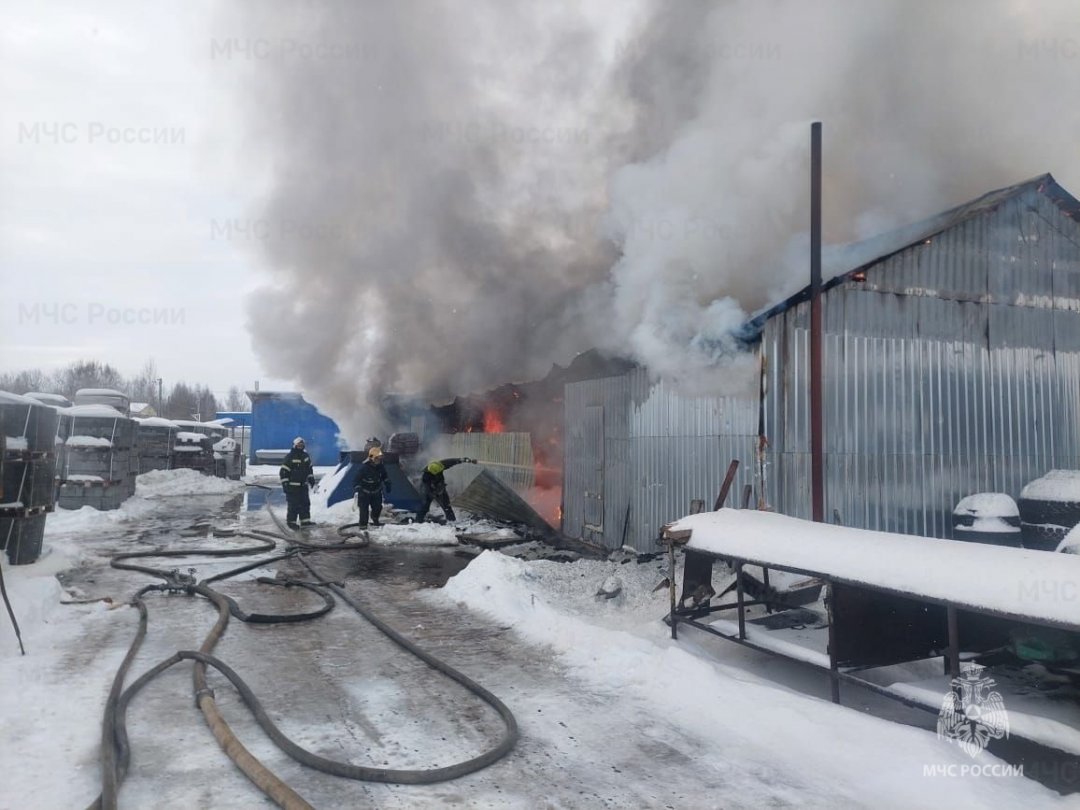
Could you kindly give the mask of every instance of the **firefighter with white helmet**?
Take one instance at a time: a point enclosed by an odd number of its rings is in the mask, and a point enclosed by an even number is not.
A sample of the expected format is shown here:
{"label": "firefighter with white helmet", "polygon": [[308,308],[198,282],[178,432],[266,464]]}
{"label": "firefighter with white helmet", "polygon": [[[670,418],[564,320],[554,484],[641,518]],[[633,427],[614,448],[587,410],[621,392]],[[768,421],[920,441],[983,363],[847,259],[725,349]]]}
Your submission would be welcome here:
{"label": "firefighter with white helmet", "polygon": [[293,440],[292,448],[283,460],[279,473],[287,504],[287,526],[294,529],[304,526],[314,525],[310,517],[310,500],[309,489],[314,487],[315,483],[311,458],[307,452],[304,439],[298,436]]}

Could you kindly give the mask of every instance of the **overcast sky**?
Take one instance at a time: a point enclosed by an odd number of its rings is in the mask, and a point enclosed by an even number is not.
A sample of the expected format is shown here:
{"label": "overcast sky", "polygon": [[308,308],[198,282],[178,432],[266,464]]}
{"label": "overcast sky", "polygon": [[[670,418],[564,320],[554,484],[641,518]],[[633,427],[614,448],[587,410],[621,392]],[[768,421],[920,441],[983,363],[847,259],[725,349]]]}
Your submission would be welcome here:
{"label": "overcast sky", "polygon": [[4,0],[0,48],[0,264],[4,293],[0,302],[0,369],[55,368],[84,357],[108,361],[130,375],[153,357],[167,386],[180,379],[208,383],[222,397],[232,383],[246,388],[262,377],[263,389],[277,384],[264,375],[252,351],[245,321],[244,298],[259,282],[253,243],[259,231],[252,212],[259,176],[256,145],[243,143],[235,94],[239,71],[251,69],[252,56],[225,46],[238,32],[224,31],[213,1],[156,4],[122,0],[88,3],[63,0],[45,5]]}
{"label": "overcast sky", "polygon": [[79,359],[107,360],[129,375],[153,358],[167,386],[181,379],[208,383],[222,397],[230,386],[301,389],[353,436],[372,435],[357,403],[388,391],[461,394],[538,376],[591,346],[626,354],[666,378],[715,394],[732,378],[731,332],[749,313],[796,290],[806,280],[808,122],[825,121],[825,242],[867,237],[1049,170],[1075,192],[1080,111],[1068,102],[1080,89],[1080,5],[1073,0],[875,0],[745,2],[404,0],[196,0],[184,3],[57,0],[44,4],[0,0],[0,370],[62,366]]}

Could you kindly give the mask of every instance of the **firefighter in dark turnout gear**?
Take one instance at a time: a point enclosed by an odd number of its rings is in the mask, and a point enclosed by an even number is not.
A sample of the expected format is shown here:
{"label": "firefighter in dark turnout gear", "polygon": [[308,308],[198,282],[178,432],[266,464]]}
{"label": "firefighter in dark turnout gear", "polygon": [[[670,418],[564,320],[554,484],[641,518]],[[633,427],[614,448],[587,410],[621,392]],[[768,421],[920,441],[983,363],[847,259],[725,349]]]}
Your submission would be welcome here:
{"label": "firefighter in dark turnout gear", "polygon": [[310,503],[309,488],[313,488],[315,484],[311,459],[305,448],[305,443],[302,437],[298,437],[293,440],[293,447],[284,459],[280,469],[279,475],[287,503],[287,525],[294,530],[300,526],[314,525],[310,518]]}
{"label": "firefighter in dark turnout gear", "polygon": [[443,508],[447,521],[454,522],[456,518],[447,493],[444,471],[449,468],[461,463],[475,463],[475,459],[467,458],[449,458],[430,462],[425,468],[421,477],[421,486],[422,502],[416,516],[416,522],[424,522],[433,500]]}
{"label": "firefighter in dark turnout gear", "polygon": [[391,488],[388,474],[382,462],[382,451],[377,445],[369,449],[367,458],[359,465],[354,482],[354,486],[359,514],[358,523],[360,528],[367,528],[369,520],[369,512],[372,526],[378,527],[383,504],[383,492],[389,495]]}

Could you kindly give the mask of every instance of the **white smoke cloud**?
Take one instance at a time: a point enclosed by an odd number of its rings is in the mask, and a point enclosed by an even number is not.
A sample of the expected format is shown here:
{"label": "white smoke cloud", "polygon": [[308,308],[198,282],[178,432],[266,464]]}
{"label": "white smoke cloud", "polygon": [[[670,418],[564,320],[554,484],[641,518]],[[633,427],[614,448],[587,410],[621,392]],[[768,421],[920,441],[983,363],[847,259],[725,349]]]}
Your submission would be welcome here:
{"label": "white smoke cloud", "polygon": [[825,220],[827,241],[846,241],[926,216],[994,188],[1052,169],[1064,184],[1078,183],[1075,146],[1080,114],[1071,103],[1080,75],[1080,4],[1060,1],[965,0],[668,2],[584,4],[500,0],[328,3],[245,4],[240,19],[261,38],[337,44],[358,58],[271,59],[254,67],[246,90],[256,143],[273,167],[274,181],[263,214],[282,226],[265,243],[271,283],[251,301],[253,337],[271,373],[292,378],[356,440],[378,428],[371,402],[385,391],[463,393],[536,376],[591,345],[626,354],[697,393],[728,391],[745,362],[729,333],[750,313],[805,284],[807,261],[809,122],[822,119],[825,130]]}

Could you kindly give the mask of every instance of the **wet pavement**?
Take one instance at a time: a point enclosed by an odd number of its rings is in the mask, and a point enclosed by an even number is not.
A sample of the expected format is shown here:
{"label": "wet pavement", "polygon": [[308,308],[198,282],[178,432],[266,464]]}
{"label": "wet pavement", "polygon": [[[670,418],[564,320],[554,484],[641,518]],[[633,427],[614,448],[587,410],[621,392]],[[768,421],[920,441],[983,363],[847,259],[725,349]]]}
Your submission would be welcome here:
{"label": "wet pavement", "polygon": [[[694,739],[644,706],[627,708],[622,695],[585,687],[562,668],[547,649],[523,642],[513,631],[474,613],[423,597],[422,590],[438,587],[470,561],[454,549],[371,548],[309,554],[306,559],[327,579],[344,581],[349,595],[416,643],[494,692],[515,713],[522,737],[510,755],[484,770],[450,782],[426,786],[392,785],[352,781],[314,771],[289,759],[266,738],[225,678],[212,670],[208,676],[223,715],[247,748],[316,807],[687,807],[714,793],[746,781],[759,801],[763,790],[779,804],[791,803],[798,787],[754,772],[734,760],[701,762]],[[233,620],[215,652],[247,681],[282,730],[302,747],[330,758],[376,767],[429,768],[459,763],[496,745],[503,732],[502,721],[488,705],[389,640],[350,607],[341,603],[324,618],[302,623],[254,625]],[[193,705],[190,663],[173,667],[138,695],[128,715],[133,767],[121,791],[121,806],[273,806],[254,789],[219,749]],[[200,579],[256,559],[241,557],[217,561],[198,556],[197,549],[253,544],[248,537],[213,537],[215,527],[275,530],[265,510],[246,510],[245,498],[178,498],[154,518],[87,538],[87,549],[100,560],[65,574],[62,581],[77,593],[123,600],[154,579],[143,574],[108,568],[107,556],[123,551],[190,546],[197,553],[191,559],[159,561],[161,568],[195,569]],[[179,649],[197,649],[217,617],[208,601],[179,595],[150,594],[149,634],[128,680]],[[136,630],[135,612],[123,608],[90,616],[82,642],[62,663],[71,674],[97,673],[102,706],[111,676]],[[315,609],[321,601],[308,590],[273,588],[247,580],[214,584],[250,612],[300,612]],[[246,575],[282,573],[308,580],[311,575],[292,559]],[[96,763],[87,760],[76,775],[90,799],[98,789]],[[306,532],[309,542],[339,542],[332,528]],[[629,734],[624,717],[641,716],[641,729]]]}

